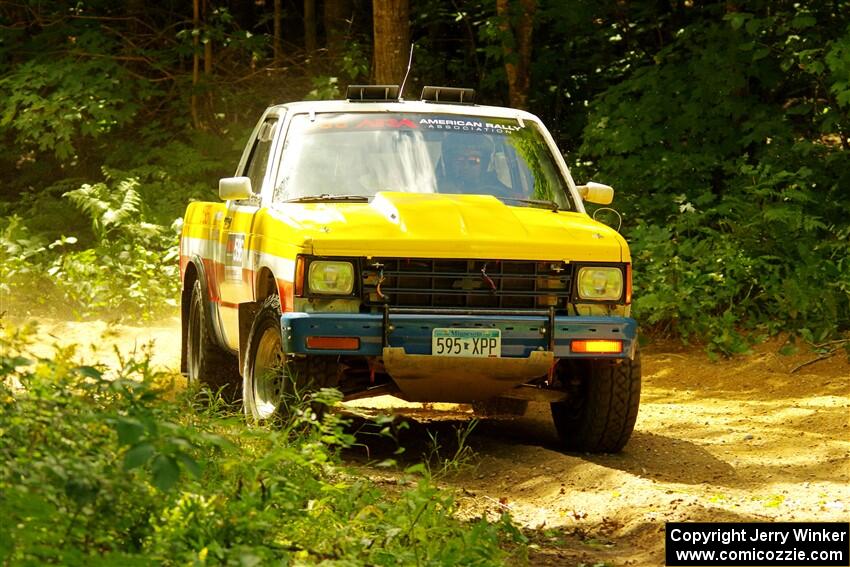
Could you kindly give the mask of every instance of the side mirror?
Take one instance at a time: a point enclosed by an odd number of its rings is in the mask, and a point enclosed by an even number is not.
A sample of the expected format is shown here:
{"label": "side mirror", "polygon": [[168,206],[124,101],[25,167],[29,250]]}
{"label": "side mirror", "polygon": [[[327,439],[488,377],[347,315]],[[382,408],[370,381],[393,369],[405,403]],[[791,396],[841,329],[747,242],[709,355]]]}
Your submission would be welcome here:
{"label": "side mirror", "polygon": [[585,185],[576,186],[583,200],[593,203],[603,205],[608,205],[613,201],[614,189],[610,186],[594,182],[589,182]]}
{"label": "side mirror", "polygon": [[239,200],[248,199],[254,196],[251,185],[251,181],[249,177],[231,177],[229,178],[223,178],[219,180],[219,195],[221,200]]}

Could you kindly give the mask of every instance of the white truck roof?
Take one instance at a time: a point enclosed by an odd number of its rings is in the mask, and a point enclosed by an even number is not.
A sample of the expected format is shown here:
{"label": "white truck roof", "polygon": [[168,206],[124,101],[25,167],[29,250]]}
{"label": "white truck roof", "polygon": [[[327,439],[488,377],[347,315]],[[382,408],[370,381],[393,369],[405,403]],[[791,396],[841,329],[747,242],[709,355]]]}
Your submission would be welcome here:
{"label": "white truck roof", "polygon": [[333,100],[329,101],[303,101],[286,103],[273,106],[269,108],[270,113],[276,110],[296,113],[361,112],[384,112],[438,114],[450,114],[470,116],[505,118],[511,118],[541,122],[538,117],[526,111],[504,107],[463,104],[449,104],[420,101],[380,102],[362,101]]}

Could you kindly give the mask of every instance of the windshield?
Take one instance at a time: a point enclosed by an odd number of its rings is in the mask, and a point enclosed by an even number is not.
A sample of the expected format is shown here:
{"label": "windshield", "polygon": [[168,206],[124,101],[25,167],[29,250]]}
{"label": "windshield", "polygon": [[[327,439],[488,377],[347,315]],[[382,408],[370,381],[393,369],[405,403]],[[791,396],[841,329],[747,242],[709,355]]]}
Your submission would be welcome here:
{"label": "windshield", "polygon": [[276,203],[326,195],[359,195],[370,197],[381,191],[424,193],[493,195],[512,205],[534,205],[536,201],[549,201],[564,209],[570,208],[565,182],[538,126],[529,120],[521,124],[513,119],[450,115],[399,113],[325,113],[316,115],[312,122],[305,114],[294,116],[289,128],[273,198]]}

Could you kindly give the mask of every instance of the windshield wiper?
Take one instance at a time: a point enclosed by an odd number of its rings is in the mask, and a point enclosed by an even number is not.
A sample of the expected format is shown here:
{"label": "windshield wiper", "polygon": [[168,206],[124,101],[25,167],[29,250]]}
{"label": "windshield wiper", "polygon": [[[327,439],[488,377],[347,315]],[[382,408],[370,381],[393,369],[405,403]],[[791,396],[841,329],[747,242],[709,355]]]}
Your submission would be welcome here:
{"label": "windshield wiper", "polygon": [[319,195],[315,195],[298,197],[282,201],[285,203],[307,203],[324,202],[343,201],[368,202],[369,198],[366,196],[350,194],[346,195],[340,195],[323,194]]}
{"label": "windshield wiper", "polygon": [[499,197],[500,200],[521,203],[542,208],[546,208],[556,212],[560,211],[560,206],[555,202],[550,200],[534,199],[526,199],[506,197]]}

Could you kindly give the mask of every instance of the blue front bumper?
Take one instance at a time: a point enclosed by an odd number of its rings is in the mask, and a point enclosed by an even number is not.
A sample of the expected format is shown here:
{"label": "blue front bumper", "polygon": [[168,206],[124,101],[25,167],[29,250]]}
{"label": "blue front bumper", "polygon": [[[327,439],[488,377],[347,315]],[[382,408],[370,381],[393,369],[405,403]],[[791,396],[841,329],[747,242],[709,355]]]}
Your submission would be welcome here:
{"label": "blue front bumper", "polygon": [[[559,316],[551,319],[546,315],[463,315],[420,313],[391,313],[386,318],[381,314],[319,313],[284,313],[281,318],[282,332],[285,351],[291,353],[337,355],[359,355],[380,356],[384,346],[403,347],[407,354],[431,355],[432,331],[436,328],[488,328],[501,330],[502,357],[528,357],[532,351],[554,351],[555,358],[632,358],[636,347],[637,323],[632,318],[616,317],[577,317]],[[572,353],[571,342],[579,339],[614,339],[623,341],[623,351],[617,354],[594,354]],[[330,337],[359,337],[359,350],[308,349],[305,342],[309,336]],[[549,340],[550,327],[554,327],[554,341]]]}

